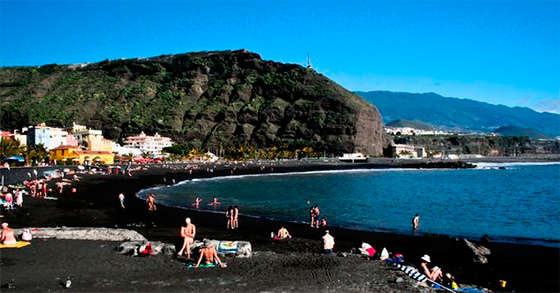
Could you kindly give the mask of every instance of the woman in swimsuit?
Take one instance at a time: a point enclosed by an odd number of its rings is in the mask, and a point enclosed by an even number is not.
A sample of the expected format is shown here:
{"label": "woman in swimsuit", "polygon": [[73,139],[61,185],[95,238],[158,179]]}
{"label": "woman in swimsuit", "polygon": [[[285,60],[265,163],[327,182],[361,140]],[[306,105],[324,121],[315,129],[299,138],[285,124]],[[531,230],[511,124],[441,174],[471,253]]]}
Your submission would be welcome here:
{"label": "woman in swimsuit", "polygon": [[226,265],[222,263],[220,259],[217,254],[217,252],[215,248],[211,243],[210,241],[205,241],[204,245],[200,250],[200,256],[198,260],[196,265],[193,267],[198,268],[203,258],[205,259],[205,264],[216,264],[221,265],[219,266],[223,268],[227,266]]}

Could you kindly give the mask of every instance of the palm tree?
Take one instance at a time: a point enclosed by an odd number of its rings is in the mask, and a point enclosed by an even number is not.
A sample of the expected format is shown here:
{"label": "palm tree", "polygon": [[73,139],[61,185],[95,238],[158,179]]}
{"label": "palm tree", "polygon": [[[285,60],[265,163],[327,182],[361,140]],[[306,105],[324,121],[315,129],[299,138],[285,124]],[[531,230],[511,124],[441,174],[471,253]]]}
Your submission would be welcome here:
{"label": "palm tree", "polygon": [[43,144],[39,144],[35,146],[27,146],[24,151],[24,155],[27,163],[38,163],[43,161],[47,157],[49,153],[48,152],[45,148]]}
{"label": "palm tree", "polygon": [[15,155],[21,155],[24,149],[23,149],[18,140],[11,140],[4,139],[0,140],[0,159],[2,159]]}

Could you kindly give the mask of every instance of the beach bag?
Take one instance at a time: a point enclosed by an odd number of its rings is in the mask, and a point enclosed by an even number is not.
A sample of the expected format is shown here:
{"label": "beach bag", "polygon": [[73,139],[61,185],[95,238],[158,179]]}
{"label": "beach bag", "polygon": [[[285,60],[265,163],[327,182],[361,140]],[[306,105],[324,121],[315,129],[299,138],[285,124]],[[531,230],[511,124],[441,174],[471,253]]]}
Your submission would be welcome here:
{"label": "beach bag", "polygon": [[385,260],[389,258],[389,253],[385,247],[384,247],[381,253],[380,260]]}
{"label": "beach bag", "polygon": [[141,245],[138,251],[139,255],[141,256],[145,256],[149,255],[153,252],[152,245],[152,244],[148,242],[147,244]]}
{"label": "beach bag", "polygon": [[21,239],[24,241],[31,241],[32,239],[32,235],[29,230],[30,229],[24,229],[23,233],[22,234]]}

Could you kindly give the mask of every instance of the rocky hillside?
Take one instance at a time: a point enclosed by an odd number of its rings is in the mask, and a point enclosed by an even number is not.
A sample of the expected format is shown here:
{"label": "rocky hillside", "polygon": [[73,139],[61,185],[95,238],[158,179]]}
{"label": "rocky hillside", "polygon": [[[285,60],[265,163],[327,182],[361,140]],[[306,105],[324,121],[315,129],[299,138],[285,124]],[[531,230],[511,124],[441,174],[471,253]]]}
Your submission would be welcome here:
{"label": "rocky hillside", "polygon": [[429,135],[425,136],[394,136],[394,142],[398,144],[406,144],[424,147],[428,153],[465,154],[479,154],[485,156],[513,156],[535,154],[560,154],[560,141],[554,140],[543,141],[537,140],[532,140],[528,137],[485,136],[469,136],[447,135]]}
{"label": "rocky hillside", "polygon": [[2,129],[13,129],[44,122],[50,125],[63,126],[76,122],[97,129],[103,129],[106,137],[119,140],[143,130],[149,134],[158,132],[188,146],[201,149],[248,145],[260,147],[283,146],[295,147],[309,146],[332,153],[352,152],[358,149],[373,155],[380,155],[385,142],[379,110],[366,101],[312,70],[296,65],[265,61],[257,54],[245,50],[235,51],[205,52],[162,56],[147,59],[109,60],[98,63],[65,66],[49,65],[38,67],[0,68],[0,121]]}

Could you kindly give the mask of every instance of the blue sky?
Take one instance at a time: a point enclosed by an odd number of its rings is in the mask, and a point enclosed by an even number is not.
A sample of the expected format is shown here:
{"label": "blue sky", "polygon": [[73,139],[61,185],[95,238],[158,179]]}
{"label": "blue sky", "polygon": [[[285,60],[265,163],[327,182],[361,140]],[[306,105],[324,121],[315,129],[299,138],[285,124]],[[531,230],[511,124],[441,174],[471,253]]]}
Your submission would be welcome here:
{"label": "blue sky", "polygon": [[169,1],[59,1],[0,1],[0,66],[58,64],[93,62],[109,59],[144,57],[207,50],[246,49],[259,53],[265,60],[304,64],[308,51],[316,70],[351,90],[358,91],[383,90],[409,92],[433,92],[449,97],[466,98],[496,104],[527,107],[540,111],[560,113],[560,1]]}

